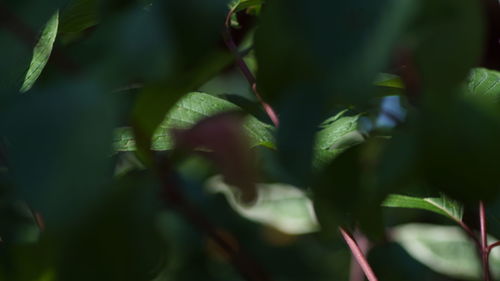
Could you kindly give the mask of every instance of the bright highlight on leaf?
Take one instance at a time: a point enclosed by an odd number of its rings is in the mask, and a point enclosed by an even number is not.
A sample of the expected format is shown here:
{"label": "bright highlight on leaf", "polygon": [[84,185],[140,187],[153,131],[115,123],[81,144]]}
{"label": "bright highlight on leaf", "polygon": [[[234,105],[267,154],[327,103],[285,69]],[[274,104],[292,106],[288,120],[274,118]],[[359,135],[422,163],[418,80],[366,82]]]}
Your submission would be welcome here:
{"label": "bright highlight on leaf", "polygon": [[[218,113],[242,110],[236,105],[223,99],[207,94],[199,92],[194,92],[187,95],[178,102],[170,111],[160,125],[153,137],[152,149],[160,151],[172,149],[173,143],[169,132],[173,129],[183,129],[191,127],[201,120],[214,115]],[[274,147],[274,138],[271,132],[272,126],[266,124],[252,116],[248,116],[244,123],[245,132],[248,134],[251,146],[263,145],[269,147]],[[135,144],[133,136],[129,128],[119,128],[115,134],[115,150],[120,151],[135,151]]]}
{"label": "bright highlight on leaf", "polygon": [[463,207],[457,202],[450,199],[446,197],[436,198],[423,198],[400,195],[392,194],[394,195],[389,195],[387,199],[382,203],[382,206],[389,207],[405,208],[420,209],[430,211],[447,217],[453,220],[458,222],[462,221],[463,211]]}
{"label": "bright highlight on leaf", "polygon": [[500,72],[483,68],[476,68],[472,70],[468,79],[468,87],[470,94],[475,95],[479,95],[483,96],[492,97],[498,102],[500,98]]}
{"label": "bright highlight on leaf", "polygon": [[[416,223],[398,226],[391,231],[393,240],[398,243],[413,257],[417,260],[435,271],[455,278],[480,280],[481,276],[481,269],[474,244],[470,240],[464,232],[459,227],[451,226],[441,226],[429,224],[421,224]],[[494,276],[500,277],[500,252],[496,249],[491,252],[490,261],[491,269]],[[490,236],[488,240],[492,242],[498,240]]]}
{"label": "bright highlight on leaf", "polygon": [[33,56],[31,61],[30,66],[27,72],[22,86],[19,92],[23,93],[29,90],[34,84],[42,72],[44,68],[50,57],[57,34],[59,21],[59,12],[56,12],[49,20],[43,30],[39,40],[35,46],[33,50]]}
{"label": "bright highlight on leaf", "polygon": [[238,189],[225,183],[219,175],[209,180],[206,184],[208,189],[213,192],[220,192],[224,194],[232,208],[242,216],[255,222],[261,223],[277,229],[284,233],[297,235],[311,233],[319,230],[319,226],[313,209],[312,202],[303,191],[291,185],[275,183],[265,183],[257,184],[257,191],[258,197],[255,203],[251,205],[244,205],[238,198]]}

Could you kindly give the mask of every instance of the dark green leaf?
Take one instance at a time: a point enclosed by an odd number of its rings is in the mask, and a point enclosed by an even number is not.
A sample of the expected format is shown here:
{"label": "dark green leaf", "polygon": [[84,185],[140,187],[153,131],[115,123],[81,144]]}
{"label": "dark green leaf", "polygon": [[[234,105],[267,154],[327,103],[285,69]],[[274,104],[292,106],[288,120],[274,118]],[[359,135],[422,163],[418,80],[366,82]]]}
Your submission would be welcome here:
{"label": "dark green leaf", "polygon": [[[109,156],[112,152],[112,131],[116,124],[116,102],[99,83],[91,79],[70,80],[63,84],[41,89],[33,89],[33,95],[19,95],[8,111],[3,112],[1,125],[9,167],[9,176],[16,187],[16,194],[27,201],[30,206],[42,214],[47,221],[55,227],[64,227],[77,221],[77,217],[83,215],[102,194],[103,188],[112,174],[112,160]],[[63,211],[70,207],[72,212]]]}
{"label": "dark green leaf", "polygon": [[[323,1],[316,2],[279,0],[270,2],[263,12],[263,18],[256,35],[256,53],[259,66],[258,73],[259,87],[264,95],[271,97],[287,96],[293,87],[307,83],[313,83],[321,88],[328,89],[327,93],[308,91],[309,94],[331,101],[348,103],[362,100],[370,95],[369,89],[377,74],[389,60],[390,53],[397,38],[411,17],[414,1],[410,0],[402,1],[385,0],[376,2],[370,1],[353,1],[349,2]],[[321,93],[328,96],[321,97]]]}
{"label": "dark green leaf", "polygon": [[83,31],[95,26],[100,20],[100,0],[73,0],[70,4],[61,11],[60,28],[59,33],[63,42],[67,43],[81,36]]}
{"label": "dark green leaf", "polygon": [[[416,46],[414,53],[422,89],[426,90],[433,99],[455,93],[453,92],[466,77],[472,67],[476,65],[480,58],[484,32],[481,1],[467,0],[458,2],[451,0],[436,1],[432,0],[420,1],[420,9],[411,34],[408,38],[412,38],[411,46]],[[445,12],[446,16],[442,16]]]}

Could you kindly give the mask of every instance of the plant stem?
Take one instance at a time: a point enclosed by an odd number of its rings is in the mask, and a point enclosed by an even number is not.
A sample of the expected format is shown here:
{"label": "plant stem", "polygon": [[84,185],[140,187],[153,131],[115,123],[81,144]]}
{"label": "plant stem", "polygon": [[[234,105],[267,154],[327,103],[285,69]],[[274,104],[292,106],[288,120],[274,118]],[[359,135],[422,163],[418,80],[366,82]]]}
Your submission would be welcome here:
{"label": "plant stem", "polygon": [[480,201],[479,204],[480,227],[481,247],[482,266],[483,272],[483,279],[486,281],[491,281],[491,275],[489,267],[489,248],[487,238],[487,227],[486,222],[485,209],[483,201]]}
{"label": "plant stem", "polygon": [[[353,255],[351,259],[349,278],[350,281],[364,281],[364,275],[363,271],[357,262],[357,261]],[[366,254],[369,250],[371,246],[371,244],[369,240],[358,230],[357,230],[352,233],[352,236],[356,242],[362,252]]]}
{"label": "plant stem", "polygon": [[369,281],[378,281],[378,278],[377,278],[362,251],[352,236],[347,230],[342,227],[339,227],[339,230],[344,239],[346,243],[350,249],[353,256],[361,268],[363,272]]}
{"label": "plant stem", "polygon": [[500,241],[496,241],[498,242],[492,243],[492,244],[488,246],[488,253],[490,253],[495,247],[500,246]]}
{"label": "plant stem", "polygon": [[250,85],[254,94],[259,102],[262,106],[268,116],[275,126],[275,127],[279,127],[279,119],[273,108],[267,103],[264,100],[257,90],[256,84],[256,80],[254,76],[246,63],[238,51],[238,48],[232,37],[231,32],[231,18],[236,10],[232,9],[228,13],[226,17],[225,24],[225,31],[223,34],[225,44],[234,56],[238,67],[243,74]]}

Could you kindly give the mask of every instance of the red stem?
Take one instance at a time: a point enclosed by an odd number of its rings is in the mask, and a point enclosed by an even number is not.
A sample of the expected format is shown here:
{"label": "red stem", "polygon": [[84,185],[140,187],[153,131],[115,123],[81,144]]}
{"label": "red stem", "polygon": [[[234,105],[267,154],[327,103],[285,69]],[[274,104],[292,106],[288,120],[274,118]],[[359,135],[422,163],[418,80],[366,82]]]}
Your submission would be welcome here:
{"label": "red stem", "polygon": [[483,268],[483,277],[485,281],[491,281],[491,275],[489,267],[489,248],[487,238],[487,229],[485,211],[484,203],[481,200],[479,203],[480,229],[481,243],[482,270]]}
{"label": "red stem", "polygon": [[491,251],[491,249],[492,251],[495,247],[500,246],[500,241],[496,241],[498,242],[492,243],[492,244],[488,246],[488,255]]}
{"label": "red stem", "polygon": [[268,116],[275,126],[275,127],[279,127],[279,119],[276,113],[272,107],[267,103],[264,100],[257,90],[256,84],[256,80],[254,76],[246,63],[238,51],[238,48],[235,43],[232,37],[231,32],[231,19],[235,11],[233,8],[228,13],[226,17],[225,24],[225,31],[223,34],[224,41],[226,45],[236,59],[236,63],[250,85],[256,97]]}
{"label": "red stem", "polygon": [[361,268],[363,272],[369,281],[378,281],[378,278],[377,278],[362,251],[350,233],[345,229],[339,226],[339,230],[349,248],[350,248],[352,254]]}
{"label": "red stem", "polygon": [[[354,254],[351,259],[349,278],[350,281],[363,281],[365,280],[363,271],[357,262],[354,256]],[[366,254],[369,250],[371,248],[371,244],[369,240],[359,231],[353,231],[355,232],[351,235],[357,243],[357,244],[362,252]]]}

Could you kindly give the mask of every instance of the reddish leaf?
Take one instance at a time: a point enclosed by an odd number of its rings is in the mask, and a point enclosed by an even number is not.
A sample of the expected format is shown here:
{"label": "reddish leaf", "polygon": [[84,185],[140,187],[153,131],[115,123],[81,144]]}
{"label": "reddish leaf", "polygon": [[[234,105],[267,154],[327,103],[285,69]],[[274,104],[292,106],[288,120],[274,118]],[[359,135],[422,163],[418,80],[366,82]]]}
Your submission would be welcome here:
{"label": "reddish leaf", "polygon": [[255,187],[256,175],[254,165],[254,158],[251,152],[249,143],[243,127],[244,115],[233,112],[215,115],[202,120],[190,129],[184,130],[174,130],[172,134],[177,148],[191,150],[202,149],[210,151],[210,158],[218,167],[223,175],[226,182],[239,188],[241,193],[240,199],[247,204],[256,199],[256,191]]}

